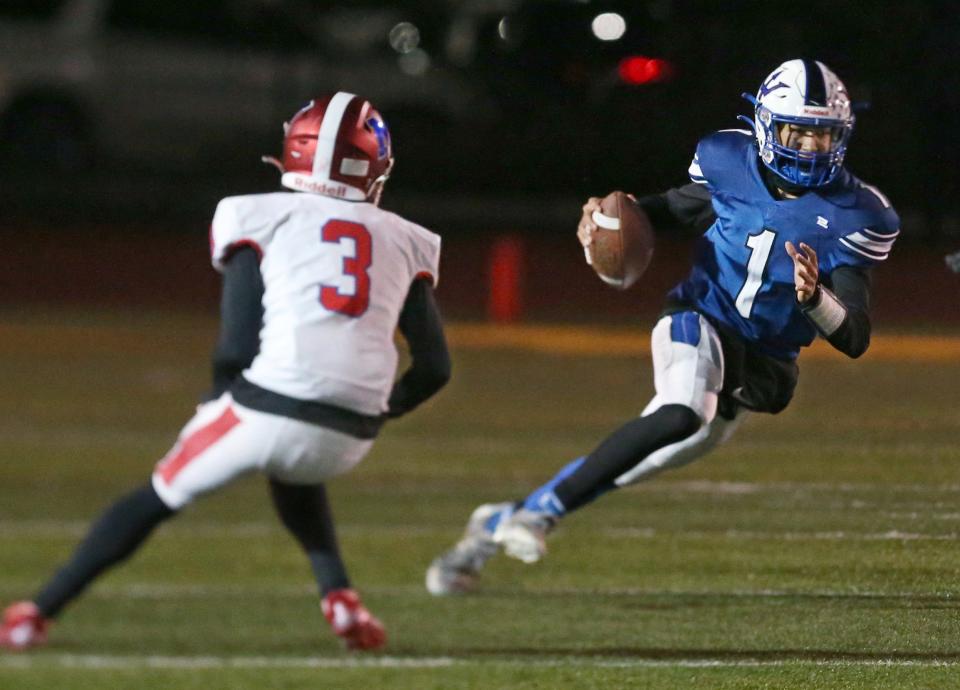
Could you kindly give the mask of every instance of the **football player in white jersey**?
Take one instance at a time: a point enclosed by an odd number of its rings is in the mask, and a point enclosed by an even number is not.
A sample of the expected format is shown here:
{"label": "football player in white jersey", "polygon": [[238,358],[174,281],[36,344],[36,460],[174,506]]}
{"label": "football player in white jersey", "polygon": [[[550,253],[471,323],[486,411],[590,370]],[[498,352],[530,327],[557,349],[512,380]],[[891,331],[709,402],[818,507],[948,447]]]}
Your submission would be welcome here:
{"label": "football player in white jersey", "polygon": [[[218,204],[211,228],[212,262],[223,277],[220,332],[213,359],[213,392],[183,429],[174,447],[155,467],[150,482],[117,501],[102,514],[68,562],[29,600],[9,605],[0,626],[0,646],[18,651],[45,643],[50,622],[102,572],[132,554],[157,526],[199,497],[220,488],[239,476],[257,470],[266,476],[279,517],[308,555],[320,589],[323,614],[350,649],[375,649],[385,644],[384,626],[366,609],[352,588],[338,550],[324,481],[351,469],[366,455],[385,420],[408,412],[439,390],[450,377],[450,360],[433,292],[438,276],[440,237],[377,206],[393,164],[390,136],[383,119],[367,100],[343,91],[311,102],[284,125],[283,159],[264,158],[281,169],[284,191],[226,198]],[[397,380],[394,334],[398,327],[410,347],[412,366]]]}

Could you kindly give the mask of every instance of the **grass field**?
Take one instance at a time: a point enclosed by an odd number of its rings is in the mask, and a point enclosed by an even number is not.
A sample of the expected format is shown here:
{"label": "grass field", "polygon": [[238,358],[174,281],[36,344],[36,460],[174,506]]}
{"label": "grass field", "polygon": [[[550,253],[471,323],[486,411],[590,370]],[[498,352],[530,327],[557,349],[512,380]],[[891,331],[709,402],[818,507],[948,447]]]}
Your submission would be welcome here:
{"label": "grass field", "polygon": [[[140,554],[97,584],[54,628],[50,647],[30,655],[0,655],[0,688],[956,688],[960,683],[960,443],[960,338],[881,337],[866,358],[851,363],[817,348],[804,360],[797,399],[780,417],[752,416],[731,443],[700,463],[613,495],[568,519],[553,539],[546,561],[531,567],[502,558],[490,563],[482,592],[466,598],[434,599],[421,586],[425,565],[456,539],[470,510],[480,502],[518,497],[641,408],[652,391],[644,330],[496,330],[454,325],[455,377],[449,388],[417,414],[388,426],[361,469],[330,484],[345,554],[356,585],[388,627],[390,643],[384,655],[358,656],[343,652],[320,615],[305,559],[273,518],[262,479],[249,478],[198,504],[160,531]],[[26,597],[66,554],[105,502],[146,479],[153,462],[167,450],[205,384],[214,321],[181,315],[54,312],[5,314],[0,322],[0,429],[0,599]]]}

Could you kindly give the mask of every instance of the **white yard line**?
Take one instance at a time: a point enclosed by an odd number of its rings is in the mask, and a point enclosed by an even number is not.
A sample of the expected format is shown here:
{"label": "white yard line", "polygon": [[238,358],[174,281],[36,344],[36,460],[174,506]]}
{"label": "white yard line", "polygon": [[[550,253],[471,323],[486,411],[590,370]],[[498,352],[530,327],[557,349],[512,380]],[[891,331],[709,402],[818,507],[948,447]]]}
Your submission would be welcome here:
{"label": "white yard line", "polygon": [[694,493],[723,494],[747,494],[763,492],[832,491],[844,493],[855,492],[885,492],[896,491],[921,494],[960,493],[960,484],[891,483],[817,482],[789,481],[777,482],[741,482],[718,480],[675,480],[673,481],[662,481],[639,485],[653,491],[680,491]]}
{"label": "white yard line", "polygon": [[628,587],[595,588],[583,587],[562,587],[552,588],[546,587],[519,591],[524,595],[578,596],[655,597],[716,598],[748,599],[757,598],[762,599],[803,598],[880,600],[885,599],[933,599],[952,602],[956,600],[956,591],[925,592],[915,591],[831,590],[827,589],[779,590],[774,589],[688,590],[651,589]]}
{"label": "white yard line", "polygon": [[[538,587],[530,589],[501,587],[487,588],[487,593],[529,596],[610,597],[649,597],[759,599],[804,598],[843,599],[930,599],[954,603],[957,599],[956,591],[880,591],[857,589],[840,590],[830,589],[737,589],[693,590],[626,587]],[[306,581],[302,584],[230,584],[145,582],[126,584],[99,584],[90,590],[86,597],[105,600],[169,600],[227,598],[245,599],[266,597],[273,598],[316,598],[316,586]],[[421,584],[387,586],[365,586],[364,593],[388,597],[427,595]],[[22,587],[0,584],[0,595],[14,596],[22,593]]]}
{"label": "white yard line", "polygon": [[855,542],[870,541],[955,541],[959,535],[954,532],[930,534],[892,530],[884,532],[861,532],[839,531],[799,532],[758,531],[742,530],[709,531],[695,530],[673,532],[659,531],[652,528],[640,528],[625,527],[621,528],[605,528],[598,531],[605,537],[628,539],[651,539],[668,535],[675,540],[723,539],[734,541],[847,541]]}
{"label": "white yard line", "polygon": [[17,668],[28,669],[55,666],[63,668],[100,670],[105,669],[228,669],[233,668],[250,669],[368,668],[438,668],[451,666],[456,663],[455,659],[444,657],[277,657],[257,656],[174,656],[92,655],[74,654],[54,655],[43,654],[39,655],[0,655],[0,668]]}
{"label": "white yard line", "polygon": [[[162,538],[211,538],[252,539],[269,538],[286,534],[284,527],[277,521],[218,522],[192,521],[167,526],[157,534]],[[36,537],[40,538],[83,537],[89,529],[91,522],[82,520],[6,519],[0,518],[0,538]],[[394,524],[373,525],[369,526],[356,524],[343,523],[337,525],[337,533],[348,534],[400,534],[409,536],[426,535],[445,535],[451,533],[451,526],[443,524],[435,526]]]}
{"label": "white yard line", "polygon": [[[952,541],[960,538],[956,531],[930,533],[893,530],[878,532],[862,532],[846,530],[827,531],[725,530],[662,530],[650,527],[605,527],[595,531],[604,538],[646,540],[664,537],[683,540],[720,539],[731,541],[846,541],[853,542],[876,541]],[[273,522],[250,522],[230,523],[192,522],[188,525],[171,526],[158,536],[165,538],[203,538],[260,539],[284,534],[283,526]],[[0,538],[78,538],[83,536],[89,528],[89,522],[72,520],[0,520]],[[368,534],[414,536],[445,536],[456,534],[456,526],[441,524],[435,526],[391,524],[369,526],[345,523],[338,526],[340,534]],[[931,518],[944,519],[932,513]]]}
{"label": "white yard line", "polygon": [[752,668],[797,666],[835,667],[957,667],[960,662],[955,660],[882,658],[870,659],[728,659],[707,657],[682,659],[606,659],[572,655],[563,658],[479,659],[444,657],[281,657],[259,656],[161,656],[61,654],[44,654],[0,655],[0,669],[17,669],[26,670],[53,667],[82,670],[119,670],[138,669],[185,670],[266,669],[270,670],[342,668],[437,669],[459,666],[488,665],[546,668],[577,667],[638,669],[647,668]]}

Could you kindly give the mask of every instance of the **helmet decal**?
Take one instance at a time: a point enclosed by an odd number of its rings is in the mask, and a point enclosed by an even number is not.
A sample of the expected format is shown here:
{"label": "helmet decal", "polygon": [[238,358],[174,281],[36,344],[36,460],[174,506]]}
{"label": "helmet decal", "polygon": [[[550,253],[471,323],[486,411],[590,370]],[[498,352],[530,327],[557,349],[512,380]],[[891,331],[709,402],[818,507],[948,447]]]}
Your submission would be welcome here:
{"label": "helmet decal", "polygon": [[372,117],[366,120],[367,126],[373,131],[376,136],[378,145],[378,158],[383,159],[388,155],[390,147],[390,137],[389,132],[381,119]]}
{"label": "helmet decal", "polygon": [[775,81],[783,72],[782,68],[769,75],[760,88],[758,97],[763,98],[773,91],[780,88],[789,88],[788,84],[782,81]]}
{"label": "helmet decal", "polygon": [[313,176],[319,178],[326,178],[330,177],[331,164],[333,163],[334,153],[345,111],[356,96],[350,93],[338,92],[331,99],[323,115],[322,123],[317,138],[317,144],[314,156],[313,167]]}
{"label": "helmet decal", "polygon": [[827,106],[827,89],[825,83],[823,72],[819,69],[817,63],[811,60],[803,60],[804,70],[806,77],[805,102],[808,105],[812,105]]}

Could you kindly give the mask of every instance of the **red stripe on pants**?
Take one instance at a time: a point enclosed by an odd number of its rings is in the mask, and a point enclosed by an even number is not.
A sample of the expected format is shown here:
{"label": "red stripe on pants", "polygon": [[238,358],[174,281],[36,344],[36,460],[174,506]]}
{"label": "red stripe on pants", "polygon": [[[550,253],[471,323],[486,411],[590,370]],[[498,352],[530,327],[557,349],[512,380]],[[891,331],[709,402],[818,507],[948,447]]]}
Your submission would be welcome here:
{"label": "red stripe on pants", "polygon": [[179,472],[196,457],[220,439],[235,426],[240,423],[240,419],[236,416],[231,407],[228,406],[221,416],[209,424],[199,429],[183,440],[158,466],[158,470],[165,483],[170,484]]}

